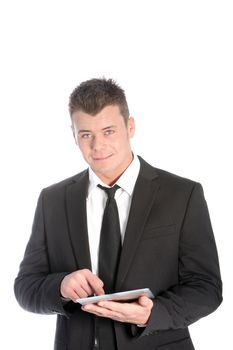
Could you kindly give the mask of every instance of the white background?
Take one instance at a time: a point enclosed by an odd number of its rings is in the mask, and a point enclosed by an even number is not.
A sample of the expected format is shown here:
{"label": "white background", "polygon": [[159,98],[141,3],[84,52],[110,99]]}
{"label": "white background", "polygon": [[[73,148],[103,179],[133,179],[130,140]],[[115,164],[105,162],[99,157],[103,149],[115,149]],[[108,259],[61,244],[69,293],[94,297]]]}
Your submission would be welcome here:
{"label": "white background", "polygon": [[0,42],[1,48],[0,61],[0,88],[1,212],[1,280],[0,284],[1,310],[1,344],[5,344],[4,349],[45,350],[53,348],[55,316],[34,315],[21,310],[14,298],[13,283],[29,236],[37,198],[42,188],[80,171],[85,165],[72,138],[67,107],[69,94],[77,84],[86,79],[103,76],[115,78],[126,91],[131,113],[135,117],[137,128],[133,146],[137,153],[156,166],[203,183],[218,247],[224,286],[224,302],[216,312],[190,327],[191,334],[197,350],[232,348],[232,270],[233,266],[232,251],[232,129],[230,120],[233,115],[232,101],[233,93],[233,19],[232,1],[199,0],[143,1],[102,1],[0,0]]}

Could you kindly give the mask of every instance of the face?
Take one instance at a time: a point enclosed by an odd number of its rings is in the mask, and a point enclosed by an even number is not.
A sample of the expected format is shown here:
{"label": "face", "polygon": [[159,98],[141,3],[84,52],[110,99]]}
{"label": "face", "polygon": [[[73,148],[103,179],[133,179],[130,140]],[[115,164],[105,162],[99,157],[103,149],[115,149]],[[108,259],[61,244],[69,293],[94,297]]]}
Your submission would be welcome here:
{"label": "face", "polygon": [[118,106],[107,106],[94,116],[88,114],[81,111],[77,111],[72,114],[73,125],[73,129],[75,140],[85,160],[98,177],[105,183],[110,185],[114,183],[126,169],[131,162],[133,157],[131,149],[130,140],[133,137],[135,129],[134,120],[131,116],[126,125]]}

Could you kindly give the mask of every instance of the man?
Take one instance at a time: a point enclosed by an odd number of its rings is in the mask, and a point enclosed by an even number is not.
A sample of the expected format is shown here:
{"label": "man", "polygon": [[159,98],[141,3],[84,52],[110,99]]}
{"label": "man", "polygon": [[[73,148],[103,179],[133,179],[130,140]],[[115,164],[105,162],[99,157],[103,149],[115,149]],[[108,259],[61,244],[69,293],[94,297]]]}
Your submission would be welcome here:
{"label": "man", "polygon": [[[194,350],[187,326],[214,311],[222,301],[220,273],[216,248],[208,212],[201,185],[153,167],[132,153],[130,142],[135,130],[134,119],[130,117],[124,92],[113,80],[99,79],[92,79],[81,84],[71,93],[69,105],[74,138],[90,169],[43,190],[39,198],[31,234],[15,285],[16,298],[22,307],[32,312],[46,314],[58,314],[55,342],[55,349],[60,350],[92,349],[149,350]],[[155,296],[153,300],[143,295],[136,300],[124,302],[107,301],[81,306],[76,300],[84,297],[103,294],[107,292],[132,290],[148,287]],[[105,226],[108,207],[111,206],[112,215],[108,222],[108,230]],[[119,227],[120,243],[112,236]],[[109,193],[114,186],[114,195],[110,198]],[[113,270],[111,266],[113,255],[115,260]]]}

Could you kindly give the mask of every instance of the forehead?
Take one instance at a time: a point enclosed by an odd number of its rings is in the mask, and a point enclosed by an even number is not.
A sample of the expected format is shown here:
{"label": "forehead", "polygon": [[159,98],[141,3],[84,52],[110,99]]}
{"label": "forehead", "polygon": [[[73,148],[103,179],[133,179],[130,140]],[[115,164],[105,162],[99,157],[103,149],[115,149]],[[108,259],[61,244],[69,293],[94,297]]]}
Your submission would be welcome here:
{"label": "forehead", "polygon": [[89,130],[96,129],[101,129],[114,125],[119,127],[124,125],[124,120],[122,115],[121,115],[119,107],[116,105],[112,106],[107,106],[103,108],[100,112],[95,115],[94,116],[89,114],[82,111],[77,111],[72,114],[72,119],[74,124],[77,129],[85,129]]}

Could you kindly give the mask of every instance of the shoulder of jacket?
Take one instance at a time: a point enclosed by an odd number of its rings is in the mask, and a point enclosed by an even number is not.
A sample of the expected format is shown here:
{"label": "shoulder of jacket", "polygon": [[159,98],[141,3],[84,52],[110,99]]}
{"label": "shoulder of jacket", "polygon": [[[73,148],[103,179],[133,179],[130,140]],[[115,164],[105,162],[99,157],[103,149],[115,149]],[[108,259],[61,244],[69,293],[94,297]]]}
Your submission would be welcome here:
{"label": "shoulder of jacket", "polygon": [[147,172],[150,171],[150,173],[154,173],[156,178],[157,177],[159,181],[165,184],[178,185],[183,186],[194,187],[194,186],[199,183],[195,181],[190,179],[176,174],[159,168],[153,166],[140,157],[139,157],[141,165],[145,171],[145,168]]}
{"label": "shoulder of jacket", "polygon": [[53,192],[62,191],[68,187],[69,186],[77,182],[83,178],[84,177],[88,175],[88,171],[87,169],[77,174],[63,180],[46,187],[41,191],[45,193]]}

